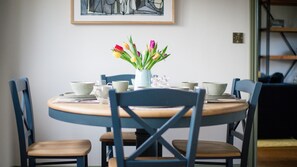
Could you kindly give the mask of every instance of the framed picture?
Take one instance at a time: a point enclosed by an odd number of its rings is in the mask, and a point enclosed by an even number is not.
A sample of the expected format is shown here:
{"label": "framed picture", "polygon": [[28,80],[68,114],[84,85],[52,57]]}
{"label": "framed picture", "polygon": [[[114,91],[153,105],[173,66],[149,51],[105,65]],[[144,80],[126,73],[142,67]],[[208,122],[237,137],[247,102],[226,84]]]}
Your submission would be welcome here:
{"label": "framed picture", "polygon": [[71,0],[71,23],[74,24],[175,24],[174,15],[174,0]]}

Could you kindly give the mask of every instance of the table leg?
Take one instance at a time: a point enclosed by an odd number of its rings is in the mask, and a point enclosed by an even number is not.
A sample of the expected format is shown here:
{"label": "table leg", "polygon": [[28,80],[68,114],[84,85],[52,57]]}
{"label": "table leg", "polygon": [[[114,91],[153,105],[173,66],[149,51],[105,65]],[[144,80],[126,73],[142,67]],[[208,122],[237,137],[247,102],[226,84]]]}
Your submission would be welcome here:
{"label": "table leg", "polygon": [[[161,157],[162,155],[162,145],[159,143],[155,143],[157,144],[152,145],[144,152],[143,153],[141,156],[157,156]],[[145,130],[141,129],[137,129],[135,133],[136,134],[136,138],[137,142],[136,147],[139,147],[142,143],[146,142],[144,141],[150,137],[150,136]]]}

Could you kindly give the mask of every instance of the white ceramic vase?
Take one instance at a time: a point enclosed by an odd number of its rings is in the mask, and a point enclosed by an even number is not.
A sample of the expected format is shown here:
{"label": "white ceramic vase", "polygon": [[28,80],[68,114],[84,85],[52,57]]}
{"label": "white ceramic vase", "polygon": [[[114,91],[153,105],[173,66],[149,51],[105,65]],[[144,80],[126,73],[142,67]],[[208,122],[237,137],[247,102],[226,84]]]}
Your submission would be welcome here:
{"label": "white ceramic vase", "polygon": [[135,77],[134,86],[134,90],[135,90],[151,87],[151,79],[152,75],[150,70],[136,70]]}

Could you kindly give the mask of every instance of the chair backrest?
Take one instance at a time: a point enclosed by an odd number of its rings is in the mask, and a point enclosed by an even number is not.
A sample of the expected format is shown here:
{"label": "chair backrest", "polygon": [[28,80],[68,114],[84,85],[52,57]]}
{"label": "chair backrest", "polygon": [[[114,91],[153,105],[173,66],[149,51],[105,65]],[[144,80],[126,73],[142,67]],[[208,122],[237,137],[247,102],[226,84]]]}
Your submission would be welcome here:
{"label": "chair backrest", "polygon": [[[195,156],[198,136],[201,122],[203,103],[204,102],[205,90],[201,89],[196,92],[168,89],[144,89],[135,91],[120,93],[116,93],[114,90],[110,90],[109,94],[110,100],[110,105],[112,113],[112,117],[115,145],[117,164],[119,167],[142,166],[168,166],[172,167],[177,166],[182,166],[193,167]],[[119,108],[121,108],[136,122],[135,127],[140,126],[151,135],[146,141],[142,144],[129,156],[125,159],[122,140],[121,131],[122,126],[119,115]],[[174,128],[187,112],[192,109],[192,113],[190,121],[189,128],[187,151],[187,154],[184,156],[180,153],[161,136],[170,128]],[[157,125],[153,122],[140,118],[134,110],[135,106],[148,107],[178,107],[178,112],[165,123],[161,125]],[[140,160],[136,161],[135,159],[141,154],[152,144],[158,142],[165,148],[173,155],[172,159],[160,160]],[[152,109],[151,113],[154,113]]]}
{"label": "chair backrest", "polygon": [[21,160],[21,164],[26,164],[27,158],[27,147],[35,142],[35,136],[33,115],[32,100],[31,102],[30,88],[28,78],[20,78],[13,80],[9,81],[9,84],[13,103],[15,114],[17,126],[19,143]]}
{"label": "chair backrest", "polygon": [[236,77],[233,81],[231,93],[238,98],[241,98],[242,93],[247,93],[248,95],[248,100],[249,106],[247,110],[247,114],[246,119],[245,119],[241,121],[243,129],[243,133],[239,132],[237,128],[240,122],[236,122],[228,125],[227,140],[227,142],[233,144],[234,137],[236,137],[243,141],[241,151],[241,155],[244,160],[241,160],[241,163],[247,163],[248,151],[250,140],[253,122],[256,108],[258,103],[258,99],[262,85],[262,83],[260,82],[254,82],[250,80],[241,80],[237,78]]}
{"label": "chair backrest", "polygon": [[135,78],[135,75],[133,74],[124,74],[109,76],[104,75],[106,74],[102,74],[101,77],[101,81],[106,83],[103,84],[111,83],[112,81],[127,80],[129,81],[129,85],[132,85],[132,80],[130,80]]}
{"label": "chair backrest", "polygon": [[[132,79],[136,78],[135,77],[135,75],[133,74],[123,74],[115,75],[107,76],[104,74],[101,75],[101,80],[102,84],[105,84],[112,83],[112,81],[116,81],[125,80],[129,81],[129,85],[132,85]],[[111,128],[107,127],[106,130],[107,132],[111,132]]]}

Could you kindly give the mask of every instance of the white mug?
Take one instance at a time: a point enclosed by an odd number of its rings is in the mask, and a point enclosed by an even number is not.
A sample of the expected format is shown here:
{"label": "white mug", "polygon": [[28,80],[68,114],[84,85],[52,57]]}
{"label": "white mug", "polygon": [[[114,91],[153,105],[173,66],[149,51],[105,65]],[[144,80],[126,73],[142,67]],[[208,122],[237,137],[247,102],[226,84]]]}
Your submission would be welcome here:
{"label": "white mug", "polygon": [[124,92],[128,90],[129,81],[112,81],[112,86],[116,91],[117,93]]}
{"label": "white mug", "polygon": [[106,103],[108,102],[109,94],[109,90],[113,88],[109,85],[94,85],[94,93],[97,99],[98,100],[100,100],[98,101],[102,103]]}

